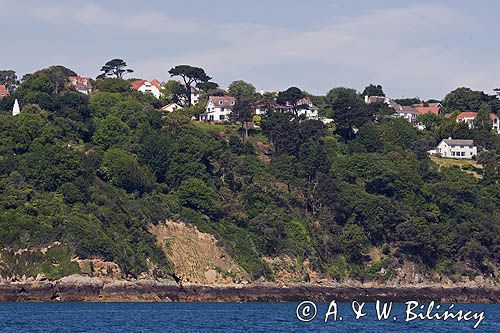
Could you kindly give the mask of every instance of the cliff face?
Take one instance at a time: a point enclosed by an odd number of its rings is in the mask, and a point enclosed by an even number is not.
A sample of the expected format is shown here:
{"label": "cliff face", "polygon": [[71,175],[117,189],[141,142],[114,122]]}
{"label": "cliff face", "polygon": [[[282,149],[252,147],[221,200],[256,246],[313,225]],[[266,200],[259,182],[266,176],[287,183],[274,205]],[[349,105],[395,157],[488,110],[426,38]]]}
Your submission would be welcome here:
{"label": "cliff face", "polygon": [[0,301],[130,301],[134,302],[147,301],[167,302],[172,301],[186,302],[197,301],[207,302],[276,301],[295,301],[310,300],[327,302],[332,300],[341,301],[374,301],[378,299],[388,301],[399,301],[412,300],[446,302],[498,303],[500,299],[500,290],[496,288],[473,288],[464,286],[445,288],[441,286],[399,287],[379,287],[335,285],[291,284],[287,286],[280,286],[276,284],[230,285],[223,286],[191,285],[180,286],[168,281],[141,280],[133,281],[106,281],[95,278],[73,275],[56,281],[50,282],[13,283],[0,285]]}

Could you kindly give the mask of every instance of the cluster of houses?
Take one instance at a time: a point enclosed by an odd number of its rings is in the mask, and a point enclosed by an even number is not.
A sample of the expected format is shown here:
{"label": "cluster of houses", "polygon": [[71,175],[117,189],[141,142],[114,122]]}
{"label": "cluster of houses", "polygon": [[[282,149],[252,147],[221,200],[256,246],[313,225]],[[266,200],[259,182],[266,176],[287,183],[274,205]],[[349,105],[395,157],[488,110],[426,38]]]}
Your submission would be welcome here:
{"label": "cluster of houses", "polygon": [[[394,116],[403,118],[421,129],[425,127],[418,123],[417,116],[427,114],[441,115],[442,106],[439,102],[431,103],[420,103],[409,106],[400,105],[390,98],[383,96],[365,96],[365,104],[384,103],[394,111]],[[307,119],[321,120],[326,124],[334,120],[318,116],[318,109],[309,98],[303,98],[294,105],[273,103],[254,106],[254,115],[263,115],[271,111],[292,112],[298,116],[303,116]],[[209,96],[203,113],[198,116],[198,120],[210,122],[227,122],[237,101],[235,97],[225,95],[223,96]],[[435,150],[428,151],[429,153],[449,158],[469,159],[477,155],[478,149],[474,144],[473,140],[455,139],[449,138],[441,141]],[[165,84],[156,79],[152,80],[135,80],[131,85],[132,90],[150,94],[159,99]],[[92,81],[90,77],[72,76],[68,78],[67,86],[83,94],[88,95],[92,93]],[[470,128],[474,128],[474,123],[477,116],[477,112],[462,112],[457,116],[456,121],[466,123]],[[166,112],[172,112],[182,108],[186,101],[180,101],[180,104],[172,103],[165,105],[160,109]],[[191,91],[191,104],[197,104],[200,100],[200,90],[192,86]],[[493,129],[500,135],[500,118],[494,114],[490,114]],[[0,85],[0,99],[10,95],[5,85]],[[16,98],[13,108],[12,115],[20,114],[19,104]],[[500,89],[495,90],[500,96]]]}
{"label": "cluster of houses", "polygon": [[[198,120],[212,122],[223,122],[228,121],[236,102],[236,98],[226,95],[221,96],[209,96],[204,112],[198,116]],[[284,105],[274,103],[270,105],[259,105],[255,107],[254,112],[257,115],[262,115],[271,110],[290,111],[295,111],[297,116],[303,115],[308,119],[319,119],[328,122],[333,120],[325,118],[320,118],[318,114],[318,108],[313,104],[309,98],[303,98],[297,102],[297,107],[294,107],[288,103]],[[141,80],[134,81],[130,87],[134,90],[152,94],[157,98],[161,98],[163,84],[155,79],[151,81]],[[200,100],[200,90],[191,86],[191,100],[192,104],[197,104]],[[171,103],[161,108],[163,111],[172,112],[183,107],[176,103]],[[265,93],[261,90],[261,94]]]}
{"label": "cluster of houses", "polygon": [[[367,104],[380,103],[386,104],[394,110],[394,115],[405,119],[409,122],[416,125],[418,128],[423,129],[423,125],[418,123],[417,118],[418,115],[430,114],[439,115],[441,114],[442,106],[440,102],[432,103],[423,103],[423,102],[409,106],[403,106],[397,103],[393,100],[387,97],[377,96],[365,96],[365,101]],[[475,120],[477,116],[477,112],[462,112],[457,116],[456,121],[459,122],[465,122],[471,128],[473,128]],[[492,128],[500,135],[500,119],[494,114],[492,113],[489,115],[492,122]]]}

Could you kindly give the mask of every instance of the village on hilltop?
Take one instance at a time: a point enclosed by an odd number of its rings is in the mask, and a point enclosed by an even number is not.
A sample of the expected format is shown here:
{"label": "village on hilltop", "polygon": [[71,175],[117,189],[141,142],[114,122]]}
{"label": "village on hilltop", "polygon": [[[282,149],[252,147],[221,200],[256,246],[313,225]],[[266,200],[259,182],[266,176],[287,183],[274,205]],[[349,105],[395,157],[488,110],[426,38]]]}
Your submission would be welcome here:
{"label": "village on hilltop", "polygon": [[[234,109],[238,107],[238,96],[233,95],[229,92],[230,88],[222,90],[215,82],[209,82],[210,78],[204,73],[203,69],[186,65],[180,65],[170,71],[171,76],[180,76],[183,80],[171,80],[163,82],[157,79],[131,79],[126,81],[130,83],[129,89],[154,96],[158,100],[169,101],[158,110],[168,113],[174,112],[188,107],[197,106],[200,111],[192,119],[196,121],[221,124],[235,122],[233,118]],[[330,117],[325,116],[320,107],[313,104],[314,96],[307,94],[294,86],[283,92],[261,90],[253,94],[260,96],[246,105],[248,116],[246,120],[236,119],[237,122],[258,126],[261,117],[272,112],[289,113],[307,120],[316,120],[328,124],[335,125],[335,121]],[[447,118],[454,117],[457,123],[464,122],[470,129],[474,128],[479,110],[450,113],[445,112],[442,103],[436,100],[422,101],[416,98],[404,101],[414,100],[413,103],[398,104],[398,100],[387,97],[383,92],[381,86],[370,85],[362,94],[365,105],[378,105],[386,108],[390,117],[399,117],[407,121],[420,130],[424,130],[426,126],[421,120],[422,116],[430,115]],[[123,74],[134,72],[120,59],[114,59],[105,64],[102,68],[103,73],[94,80],[90,77],[78,76],[69,76],[65,82],[65,86],[85,95],[91,95],[94,89],[93,85],[98,81],[112,78],[123,79]],[[429,154],[448,158],[463,159],[470,159],[477,155],[479,149],[472,140],[450,137],[441,141],[434,150],[429,150]],[[500,120],[496,114],[490,112],[489,117],[492,129],[495,133],[500,134]],[[12,85],[8,87],[4,84],[0,84],[0,99],[7,97],[14,91],[17,85]],[[21,109],[17,98],[12,107],[12,116],[20,115]],[[252,85],[243,81],[234,81],[238,83],[256,90]],[[492,90],[500,97],[500,88]],[[369,94],[374,91],[368,88],[372,88],[381,94]],[[183,71],[195,71],[191,74],[182,72]]]}

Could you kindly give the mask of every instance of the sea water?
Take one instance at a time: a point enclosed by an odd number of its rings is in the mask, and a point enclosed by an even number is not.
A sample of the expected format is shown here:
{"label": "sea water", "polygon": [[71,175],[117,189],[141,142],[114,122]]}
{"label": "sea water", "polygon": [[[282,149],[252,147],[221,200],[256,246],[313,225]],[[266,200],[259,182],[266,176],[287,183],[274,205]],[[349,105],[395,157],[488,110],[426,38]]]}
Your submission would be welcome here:
{"label": "sea water", "polygon": [[419,319],[405,322],[406,305],[401,303],[392,304],[391,314],[386,320],[377,318],[375,303],[365,303],[362,309],[365,315],[357,319],[351,303],[337,303],[336,321],[331,314],[324,322],[330,304],[324,303],[317,304],[317,314],[315,318],[307,322],[299,320],[297,316],[298,303],[0,303],[0,332],[182,332],[369,332],[500,332],[500,305],[464,304],[455,304],[454,309],[484,313],[484,319],[477,329],[473,329],[474,322],[470,321]]}

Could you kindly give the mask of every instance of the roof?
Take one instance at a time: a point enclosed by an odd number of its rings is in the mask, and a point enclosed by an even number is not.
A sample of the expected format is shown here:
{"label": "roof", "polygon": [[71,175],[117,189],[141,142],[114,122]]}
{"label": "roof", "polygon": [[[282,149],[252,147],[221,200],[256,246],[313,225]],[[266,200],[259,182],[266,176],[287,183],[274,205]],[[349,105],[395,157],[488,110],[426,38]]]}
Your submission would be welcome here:
{"label": "roof", "polygon": [[225,107],[232,107],[236,101],[236,98],[234,97],[229,96],[225,95],[227,96],[211,96],[209,97],[209,101],[211,100],[215,105]]}
{"label": "roof", "polygon": [[[475,119],[477,115],[477,112],[461,112],[457,117],[457,119],[461,120],[467,118],[471,118]],[[493,120],[498,117],[495,114],[491,113],[490,112],[489,117],[492,121]]]}
{"label": "roof", "polygon": [[160,81],[156,80],[158,79],[153,79],[151,82],[151,84],[155,86],[159,89],[161,90],[161,85]]}
{"label": "roof", "polygon": [[441,140],[443,141],[447,144],[453,146],[459,145],[468,146],[472,146],[474,145],[473,140],[458,139],[454,139],[448,138],[450,139],[445,139]]}
{"label": "roof", "polygon": [[74,76],[70,76],[69,78],[68,76],[69,85],[78,89],[91,89],[92,87],[91,83],[91,79],[88,77]]}
{"label": "roof", "polygon": [[9,96],[10,94],[5,85],[0,85],[0,96]]}
{"label": "roof", "polygon": [[[435,115],[439,115],[440,110],[440,106],[432,106],[431,107],[429,103],[429,106],[419,106],[415,107],[416,111],[420,114],[426,114],[431,113]],[[432,104],[437,104],[435,103],[430,103]]]}
{"label": "roof", "polygon": [[417,114],[419,114],[419,113],[414,107],[410,106],[400,106],[399,111],[398,109],[394,110],[399,113]]}
{"label": "roof", "polygon": [[132,83],[131,87],[133,90],[137,90],[146,82],[148,81],[146,80],[137,80]]}
{"label": "roof", "polygon": [[161,83],[156,79],[155,79],[151,81],[143,80],[138,80],[133,82],[131,86],[131,87],[133,90],[137,90],[143,85],[148,82],[153,86],[154,86],[160,90],[161,90]]}
{"label": "roof", "polygon": [[163,110],[165,110],[171,107],[178,108],[183,108],[180,105],[174,102],[175,103],[171,103],[166,105],[161,108]]}

